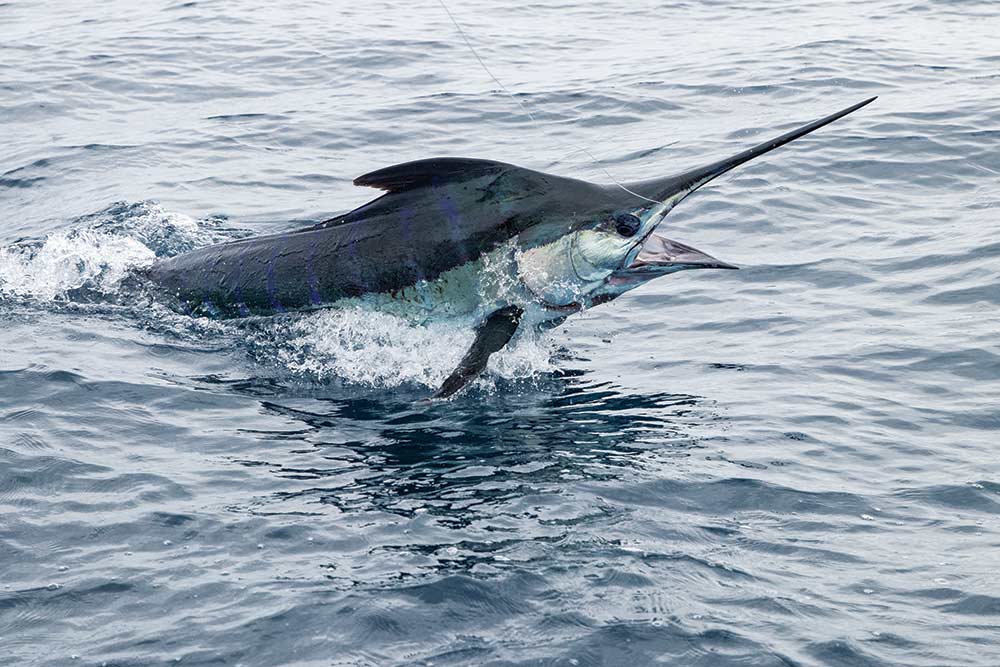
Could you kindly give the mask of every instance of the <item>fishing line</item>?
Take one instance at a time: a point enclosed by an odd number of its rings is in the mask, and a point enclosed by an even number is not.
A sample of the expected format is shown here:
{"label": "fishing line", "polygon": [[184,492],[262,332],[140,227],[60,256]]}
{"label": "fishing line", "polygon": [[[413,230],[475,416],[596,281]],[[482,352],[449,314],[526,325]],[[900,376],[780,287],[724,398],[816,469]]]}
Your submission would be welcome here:
{"label": "fishing line", "polygon": [[[543,129],[540,123],[530,111],[499,79],[489,68],[476,50],[471,41],[464,30],[443,0],[438,0],[438,2],[449,18],[482,68],[504,93],[513,100],[536,127]],[[570,153],[582,152],[588,156],[597,167],[617,186],[629,194],[651,203],[658,204],[662,202],[648,198],[633,191],[626,187],[611,174],[587,148],[561,142],[566,147],[575,149]]]}

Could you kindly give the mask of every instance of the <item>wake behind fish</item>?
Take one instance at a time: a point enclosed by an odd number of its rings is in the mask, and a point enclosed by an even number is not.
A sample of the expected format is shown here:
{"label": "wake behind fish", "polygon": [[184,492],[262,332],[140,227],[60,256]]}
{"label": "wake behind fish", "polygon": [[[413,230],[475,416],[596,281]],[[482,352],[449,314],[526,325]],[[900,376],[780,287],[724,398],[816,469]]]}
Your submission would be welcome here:
{"label": "wake behind fish", "polygon": [[153,201],[134,202],[118,202],[100,211],[77,219],[68,226],[41,239],[26,239],[0,248],[0,299],[18,297],[41,302],[72,301],[75,293],[82,290],[112,298],[119,294],[122,281],[135,269],[150,263],[158,257],[173,256],[201,246],[241,237],[247,234],[241,230],[223,229],[221,218],[208,218],[198,221],[184,215],[167,211]]}
{"label": "wake behind fish", "polygon": [[[57,310],[67,305],[104,304],[122,318],[163,337],[188,339],[198,345],[226,340],[243,346],[259,374],[284,376],[321,384],[340,381],[372,389],[389,389],[406,385],[433,388],[440,386],[472,343],[475,321],[463,317],[420,323],[366,307],[334,308],[270,318],[215,320],[181,314],[151,300],[131,276],[133,271],[158,259],[248,235],[246,231],[226,226],[224,218],[193,219],[148,202],[118,203],[81,218],[42,239],[21,240],[0,248],[0,308],[15,302],[43,310]],[[555,344],[549,335],[527,331],[511,345],[491,357],[486,375],[476,382],[480,390],[493,391],[497,380],[523,380],[554,371]]]}
{"label": "wake behind fish", "polygon": [[155,253],[136,239],[106,234],[92,229],[77,229],[72,231],[54,233],[41,242],[17,244],[0,249],[0,296],[29,298],[44,302],[69,300],[73,292],[87,287],[100,293],[113,294],[121,281],[131,269],[150,263],[155,259]]}

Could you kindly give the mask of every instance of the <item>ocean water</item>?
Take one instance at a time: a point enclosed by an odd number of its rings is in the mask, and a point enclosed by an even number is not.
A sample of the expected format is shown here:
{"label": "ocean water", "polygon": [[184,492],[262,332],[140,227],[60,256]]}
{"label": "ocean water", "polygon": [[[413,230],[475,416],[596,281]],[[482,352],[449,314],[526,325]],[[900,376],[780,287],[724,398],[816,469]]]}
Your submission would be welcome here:
{"label": "ocean water", "polygon": [[[447,0],[479,55],[516,100],[487,76],[439,3],[226,0],[82,3],[7,0],[0,7],[0,666],[588,666],[997,666],[1000,651],[1000,5],[972,0],[610,2]],[[135,266],[210,243],[301,226],[365,202],[378,193],[351,186],[353,177],[387,164],[436,155],[486,157],[595,181],[643,179],[703,163],[873,95],[877,103],[708,185],[670,214],[662,232],[742,267],[738,272],[687,272],[663,278],[499,356],[482,382],[448,402],[419,402],[452,368],[471,332],[445,324],[418,327],[356,310],[223,323],[176,314],[121,281]]]}

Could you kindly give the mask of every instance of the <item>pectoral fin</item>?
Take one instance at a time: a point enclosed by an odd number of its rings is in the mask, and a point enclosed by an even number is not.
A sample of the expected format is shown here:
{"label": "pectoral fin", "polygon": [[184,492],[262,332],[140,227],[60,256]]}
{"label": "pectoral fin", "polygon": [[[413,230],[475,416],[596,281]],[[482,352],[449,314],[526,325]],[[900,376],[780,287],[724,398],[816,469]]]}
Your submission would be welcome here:
{"label": "pectoral fin", "polygon": [[477,376],[485,369],[490,355],[504,347],[514,335],[524,311],[519,306],[510,305],[492,312],[477,328],[475,340],[457,367],[445,381],[434,395],[433,398],[445,398],[452,395]]}

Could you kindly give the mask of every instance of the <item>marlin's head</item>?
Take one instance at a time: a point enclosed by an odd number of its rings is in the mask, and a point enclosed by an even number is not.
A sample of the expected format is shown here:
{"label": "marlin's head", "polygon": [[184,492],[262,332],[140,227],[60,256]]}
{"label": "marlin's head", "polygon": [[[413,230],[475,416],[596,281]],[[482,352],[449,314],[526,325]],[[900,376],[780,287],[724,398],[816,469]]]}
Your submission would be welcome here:
{"label": "marlin's head", "polygon": [[523,250],[518,259],[521,280],[545,306],[559,308],[577,306],[584,307],[610,300],[655,278],[687,269],[708,268],[737,269],[733,265],[722,262],[696,249],[653,233],[669,211],[664,203],[607,212],[605,218],[590,227],[570,232],[551,243]]}
{"label": "marlin's head", "polygon": [[523,249],[518,259],[520,279],[544,306],[557,308],[584,307],[608,301],[657,277],[689,269],[737,269],[732,265],[718,260],[694,248],[654,233],[672,209],[694,191],[719,176],[740,165],[807,134],[872,102],[875,97],[808,124],[728,158],[671,176],[622,185],[604,186],[611,195],[604,206],[586,215],[588,222],[575,227],[550,242]]}

